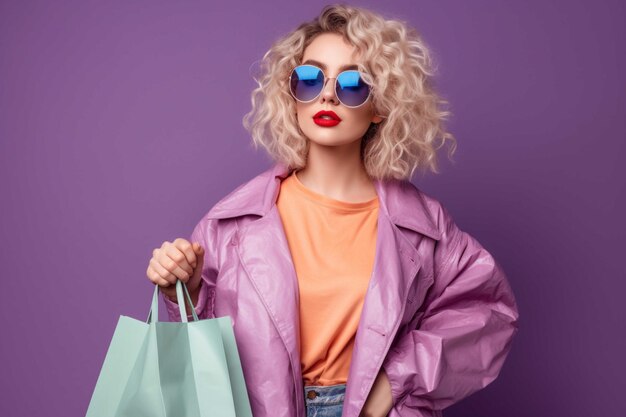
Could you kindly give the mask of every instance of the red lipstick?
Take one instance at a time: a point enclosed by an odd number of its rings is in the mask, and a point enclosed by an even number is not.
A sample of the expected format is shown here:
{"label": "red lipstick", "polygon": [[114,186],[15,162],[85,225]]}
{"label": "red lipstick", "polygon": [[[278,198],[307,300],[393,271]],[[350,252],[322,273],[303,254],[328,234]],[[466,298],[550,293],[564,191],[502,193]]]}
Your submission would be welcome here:
{"label": "red lipstick", "polygon": [[332,111],[321,110],[313,116],[314,122],[318,125],[324,127],[331,127],[335,126],[341,122],[341,118]]}

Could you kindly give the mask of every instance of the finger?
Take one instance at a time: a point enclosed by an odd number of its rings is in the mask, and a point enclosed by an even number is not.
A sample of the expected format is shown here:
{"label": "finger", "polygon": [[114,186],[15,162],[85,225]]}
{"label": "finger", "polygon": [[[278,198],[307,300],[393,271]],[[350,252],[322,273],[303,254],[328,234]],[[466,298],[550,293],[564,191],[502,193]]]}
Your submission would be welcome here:
{"label": "finger", "polygon": [[[158,263],[171,274],[173,274],[175,278],[174,278],[172,283],[175,283],[176,279],[180,279],[181,281],[186,283],[191,275],[188,271],[180,267],[178,263],[169,257],[167,254],[161,253],[159,258]],[[172,281],[169,278],[165,277],[168,281]],[[192,269],[188,266],[187,264],[187,268]]]}
{"label": "finger", "polygon": [[195,269],[197,262],[196,255],[191,242],[181,238],[179,238],[174,241],[174,245],[182,252],[190,266]]}
{"label": "finger", "polygon": [[171,283],[165,279],[158,273],[155,270],[152,266],[150,266],[147,272],[147,274],[150,280],[155,284],[160,286],[161,287],[167,287],[171,285]]}
{"label": "finger", "polygon": [[151,258],[149,266],[154,269],[162,278],[167,280],[168,282],[175,283],[177,277],[172,273],[168,270],[166,268],[159,260],[162,256],[160,254],[158,258]]}
{"label": "finger", "polygon": [[193,273],[193,269],[194,269],[188,261],[184,253],[175,245],[171,245],[165,249],[165,254],[176,263],[179,268],[186,270],[189,274]]}
{"label": "finger", "polygon": [[150,262],[150,266],[155,272],[157,274],[164,280],[169,284],[175,284],[176,280],[178,279],[176,275],[167,270],[156,258],[152,258]]}

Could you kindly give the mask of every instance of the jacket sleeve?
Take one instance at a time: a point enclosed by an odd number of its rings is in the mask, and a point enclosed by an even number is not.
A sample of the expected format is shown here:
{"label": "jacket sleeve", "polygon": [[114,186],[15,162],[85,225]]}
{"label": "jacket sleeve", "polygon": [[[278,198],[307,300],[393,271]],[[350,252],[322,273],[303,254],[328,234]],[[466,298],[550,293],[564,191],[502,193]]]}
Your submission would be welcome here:
{"label": "jacket sleeve", "polygon": [[423,316],[416,329],[410,331],[395,341],[383,363],[383,367],[391,386],[394,407],[426,408],[433,410],[442,410],[488,385],[497,377],[510,350],[512,338],[517,332],[518,309],[511,288],[501,267],[476,239],[458,228],[445,208],[439,205],[437,215],[442,238],[436,243],[434,257],[434,283],[424,303]]}
{"label": "jacket sleeve", "polygon": [[[204,248],[204,259],[199,296],[195,309],[199,319],[214,318],[214,299],[216,280],[218,274],[217,259],[217,233],[215,220],[210,220],[206,217],[203,217],[194,228],[188,240],[192,243],[197,242]],[[168,315],[170,321],[176,321],[180,323],[181,319],[178,304],[162,294]],[[193,316],[189,313],[188,320]]]}

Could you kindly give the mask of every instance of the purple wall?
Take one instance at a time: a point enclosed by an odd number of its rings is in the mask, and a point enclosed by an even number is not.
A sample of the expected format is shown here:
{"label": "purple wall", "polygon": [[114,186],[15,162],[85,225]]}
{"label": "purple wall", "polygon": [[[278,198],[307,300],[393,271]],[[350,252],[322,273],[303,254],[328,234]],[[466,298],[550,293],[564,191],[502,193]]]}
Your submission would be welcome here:
{"label": "purple wall", "polygon": [[[187,236],[197,221],[216,201],[240,184],[270,166],[269,158],[253,149],[240,120],[249,107],[249,94],[254,85],[248,70],[277,37],[318,14],[325,2],[233,2],[217,7],[205,2],[128,1],[106,2],[67,1],[63,2],[0,2],[0,178],[2,250],[0,256],[2,268],[0,410],[2,416],[73,416],[84,415],[119,314],[145,320],[152,291],[145,274],[152,250],[166,240]],[[438,84],[454,113],[449,126],[460,142],[455,164],[444,163],[442,175],[414,179],[415,184],[446,204],[461,227],[479,239],[496,257],[508,273],[520,307],[520,330],[500,377],[488,387],[448,409],[446,416],[626,416],[624,389],[626,337],[622,304],[625,295],[624,248],[626,99],[624,46],[626,6],[621,1],[445,1],[355,2],[409,22],[421,32],[439,60]]]}

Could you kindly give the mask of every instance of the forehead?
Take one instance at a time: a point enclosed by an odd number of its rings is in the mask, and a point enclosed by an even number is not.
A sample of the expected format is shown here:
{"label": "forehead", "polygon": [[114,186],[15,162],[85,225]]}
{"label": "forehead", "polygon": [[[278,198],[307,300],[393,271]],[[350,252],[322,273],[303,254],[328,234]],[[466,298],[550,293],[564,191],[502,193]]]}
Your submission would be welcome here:
{"label": "forehead", "polygon": [[322,33],[313,39],[309,45],[305,48],[302,61],[312,60],[322,64],[330,69],[334,68],[338,69],[357,64],[359,55],[357,54],[356,47],[348,43],[341,35],[332,33]]}

